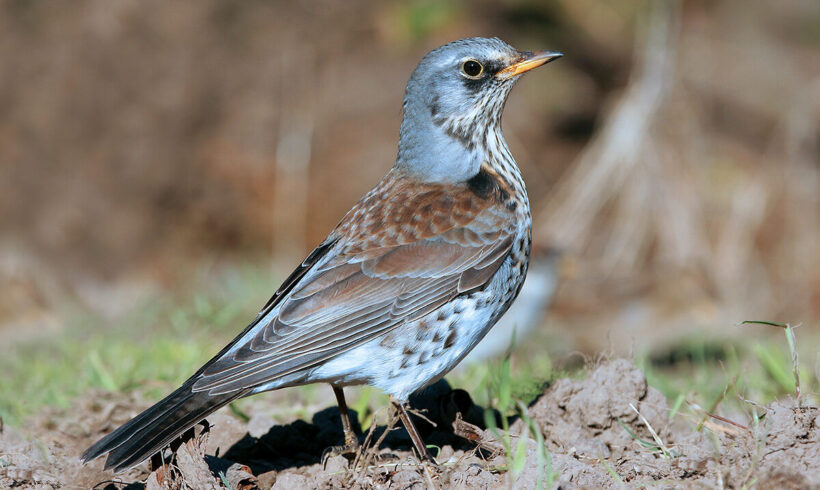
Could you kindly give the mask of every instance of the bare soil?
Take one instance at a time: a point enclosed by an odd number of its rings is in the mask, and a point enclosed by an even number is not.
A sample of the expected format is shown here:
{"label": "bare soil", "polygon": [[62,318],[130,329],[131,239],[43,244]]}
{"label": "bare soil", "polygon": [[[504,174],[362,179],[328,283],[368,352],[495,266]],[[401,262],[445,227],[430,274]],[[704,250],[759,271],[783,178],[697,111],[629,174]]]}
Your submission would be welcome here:
{"label": "bare soil", "polygon": [[[438,467],[420,465],[410,450],[409,439],[403,429],[386,430],[382,425],[361,435],[364,449],[352,463],[343,456],[330,457],[322,464],[324,450],[343,441],[336,407],[317,411],[311,421],[297,420],[277,426],[269,415],[255,415],[246,423],[223,411],[209,418],[208,426],[201,425],[180,444],[174,456],[167,452],[164,461],[155,461],[151,472],[147,463],[116,476],[102,470],[102,460],[82,466],[78,455],[91,443],[151,403],[134,395],[93,393],[70,409],[41,414],[24,427],[5,428],[0,436],[0,488],[231,488],[247,490],[259,488],[534,488],[546,474],[537,461],[537,446],[523,419],[511,423],[512,446],[527,452],[519,472],[508,471],[516,457],[492,431],[482,429],[482,409],[473,405],[468,394],[441,382],[413,401],[437,427],[418,419],[425,441],[441,448]],[[621,359],[600,363],[585,380],[560,379],[551,385],[528,409],[528,415],[544,436],[554,474],[553,487],[567,488],[659,487],[750,488],[820,488],[820,409],[784,401],[754,407],[761,416],[757,424],[742,419],[727,422],[707,417],[705,421],[678,414],[670,421],[670,409],[663,395],[647,385],[645,376],[629,361]],[[518,445],[521,436],[529,439]]]}

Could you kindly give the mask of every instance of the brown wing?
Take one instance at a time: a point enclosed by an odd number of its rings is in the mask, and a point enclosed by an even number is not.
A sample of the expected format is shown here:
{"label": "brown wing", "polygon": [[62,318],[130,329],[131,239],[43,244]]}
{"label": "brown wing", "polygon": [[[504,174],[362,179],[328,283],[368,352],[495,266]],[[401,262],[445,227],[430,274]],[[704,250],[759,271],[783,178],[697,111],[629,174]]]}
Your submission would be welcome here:
{"label": "brown wing", "polygon": [[476,193],[467,186],[446,186],[412,183],[391,173],[349,212],[325,244],[320,257],[314,252],[310,269],[304,270],[308,260],[291,276],[290,287],[277,293],[260,315],[256,324],[240,335],[229,349],[202,370],[193,390],[218,394],[258,386],[305,369],[384,334],[402,323],[427,314],[462,293],[484,286],[506,258],[512,245],[513,228],[508,209],[500,204],[494,194]]}

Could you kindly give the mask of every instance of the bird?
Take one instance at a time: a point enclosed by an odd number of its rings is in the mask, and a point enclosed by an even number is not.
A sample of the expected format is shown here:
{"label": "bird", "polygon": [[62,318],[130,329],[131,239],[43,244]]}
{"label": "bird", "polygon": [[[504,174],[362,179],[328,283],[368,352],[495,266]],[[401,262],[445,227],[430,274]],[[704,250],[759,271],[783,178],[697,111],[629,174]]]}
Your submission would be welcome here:
{"label": "bird", "polygon": [[343,387],[369,384],[387,393],[421,460],[435,463],[409,416],[406,404],[410,395],[442,378],[472,350],[516,299],[527,273],[531,243],[531,214],[523,177],[501,133],[501,116],[510,90],[522,74],[563,56],[553,51],[519,51],[498,38],[473,37],[450,42],[425,54],[406,84],[396,161],[383,178],[352,207],[325,240],[298,265],[244,330],[176,390],[92,445],[80,457],[86,463],[107,453],[105,468],[118,473],[140,464],[216,410],[237,399],[267,391],[314,383],[330,383],[338,402],[346,450],[356,450],[359,441],[351,426]]}

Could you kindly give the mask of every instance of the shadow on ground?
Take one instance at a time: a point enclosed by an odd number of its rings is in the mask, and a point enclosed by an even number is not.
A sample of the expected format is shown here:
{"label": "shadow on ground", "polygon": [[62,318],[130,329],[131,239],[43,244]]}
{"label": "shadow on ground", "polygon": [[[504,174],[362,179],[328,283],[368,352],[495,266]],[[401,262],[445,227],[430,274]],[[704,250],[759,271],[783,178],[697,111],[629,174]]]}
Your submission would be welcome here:
{"label": "shadow on ground", "polygon": [[[318,464],[327,449],[344,443],[338,407],[330,407],[315,413],[310,423],[303,420],[297,420],[289,424],[271,426],[267,432],[259,437],[255,437],[248,433],[228,449],[221,458],[215,458],[208,463],[212,466],[223,466],[232,462],[241,462],[249,467],[256,474]],[[439,447],[449,446],[457,450],[471,450],[475,445],[453,433],[453,423],[460,412],[464,420],[483,429],[484,423],[483,408],[474,404],[469,394],[461,389],[453,390],[446,380],[442,380],[411,398],[410,405],[424,416],[413,415],[413,420],[427,445]],[[381,448],[410,453],[412,445],[406,430],[398,423],[385,437]],[[364,444],[367,434],[362,432],[357,413],[351,409],[351,419],[354,431],[359,435],[359,442]],[[385,425],[375,427],[371,436],[373,441],[378,440],[386,429]],[[222,465],[217,459],[223,459]]]}

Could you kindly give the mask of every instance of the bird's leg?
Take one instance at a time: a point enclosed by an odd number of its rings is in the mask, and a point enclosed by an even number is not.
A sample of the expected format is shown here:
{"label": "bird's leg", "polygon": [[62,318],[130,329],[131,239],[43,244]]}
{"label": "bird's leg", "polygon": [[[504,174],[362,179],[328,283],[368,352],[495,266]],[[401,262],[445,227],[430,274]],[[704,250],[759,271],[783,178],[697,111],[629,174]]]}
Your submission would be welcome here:
{"label": "bird's leg", "polygon": [[419,456],[423,461],[436,464],[435,459],[430,454],[425,444],[410,417],[404,405],[391,397],[391,402],[397,410],[402,421],[408,433]]}
{"label": "bird's leg", "polygon": [[342,388],[335,385],[331,385],[337,400],[343,430],[344,434],[345,444],[341,446],[334,446],[327,449],[322,456],[322,460],[326,462],[327,458],[340,455],[355,455],[358,451],[360,446],[358,438],[352,428],[348,409]]}
{"label": "bird's leg", "polygon": [[333,390],[336,397],[340,413],[345,440],[345,446],[350,447],[353,451],[358,450],[359,446],[358,438],[354,432],[350,420],[348,409],[342,388],[336,385],[332,385]]}

